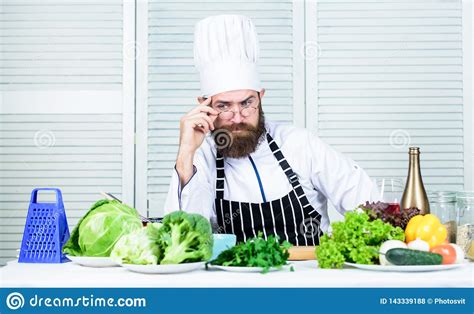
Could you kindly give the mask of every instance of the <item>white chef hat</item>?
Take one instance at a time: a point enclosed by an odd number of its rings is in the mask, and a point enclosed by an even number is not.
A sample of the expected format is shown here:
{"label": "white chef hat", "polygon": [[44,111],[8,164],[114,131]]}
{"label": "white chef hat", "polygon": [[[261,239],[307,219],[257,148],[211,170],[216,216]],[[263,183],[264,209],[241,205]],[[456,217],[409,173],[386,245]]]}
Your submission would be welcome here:
{"label": "white chef hat", "polygon": [[208,97],[223,92],[244,89],[248,89],[260,91],[261,85],[257,69],[257,62],[259,55],[259,49],[258,36],[254,24],[249,18],[239,15],[219,15],[206,18],[198,22],[195,27],[194,42],[194,60],[196,68],[200,72],[201,96]]}

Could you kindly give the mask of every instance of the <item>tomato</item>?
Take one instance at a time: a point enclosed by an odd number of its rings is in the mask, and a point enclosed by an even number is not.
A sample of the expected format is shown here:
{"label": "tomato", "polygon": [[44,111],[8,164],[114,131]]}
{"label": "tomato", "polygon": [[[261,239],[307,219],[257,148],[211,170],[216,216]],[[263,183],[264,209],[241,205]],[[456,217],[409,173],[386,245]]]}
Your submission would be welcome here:
{"label": "tomato", "polygon": [[456,259],[455,263],[458,264],[463,262],[465,257],[465,255],[463,249],[458,245],[452,243],[448,244],[453,247],[455,249],[456,253]]}
{"label": "tomato", "polygon": [[434,246],[430,251],[430,252],[440,254],[443,258],[442,264],[446,265],[447,264],[451,264],[455,263],[457,255],[456,256],[456,251],[454,247],[448,244],[439,244],[441,245]]}

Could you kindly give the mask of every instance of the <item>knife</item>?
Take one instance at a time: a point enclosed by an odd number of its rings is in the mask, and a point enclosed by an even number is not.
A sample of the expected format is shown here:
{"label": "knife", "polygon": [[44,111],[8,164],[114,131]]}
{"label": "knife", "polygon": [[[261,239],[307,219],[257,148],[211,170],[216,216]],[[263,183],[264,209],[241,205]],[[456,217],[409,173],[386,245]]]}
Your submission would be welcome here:
{"label": "knife", "polygon": [[[123,203],[120,199],[110,193],[109,193],[102,191],[99,193],[104,196],[106,199],[111,200],[115,200],[121,203]],[[148,218],[143,216],[138,213],[138,214],[140,217],[142,222],[150,222],[152,221]]]}

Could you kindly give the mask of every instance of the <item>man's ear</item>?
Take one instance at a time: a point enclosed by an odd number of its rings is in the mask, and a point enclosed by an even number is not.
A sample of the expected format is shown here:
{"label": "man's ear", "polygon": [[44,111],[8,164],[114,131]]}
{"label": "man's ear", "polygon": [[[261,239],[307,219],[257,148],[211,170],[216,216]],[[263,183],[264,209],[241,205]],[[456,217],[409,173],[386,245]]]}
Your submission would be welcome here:
{"label": "man's ear", "polygon": [[260,98],[264,98],[263,97],[265,93],[265,89],[263,88],[262,88],[259,93],[260,94]]}
{"label": "man's ear", "polygon": [[197,99],[200,104],[202,104],[202,102],[203,102],[207,99],[203,98],[205,97],[199,96],[198,95]]}

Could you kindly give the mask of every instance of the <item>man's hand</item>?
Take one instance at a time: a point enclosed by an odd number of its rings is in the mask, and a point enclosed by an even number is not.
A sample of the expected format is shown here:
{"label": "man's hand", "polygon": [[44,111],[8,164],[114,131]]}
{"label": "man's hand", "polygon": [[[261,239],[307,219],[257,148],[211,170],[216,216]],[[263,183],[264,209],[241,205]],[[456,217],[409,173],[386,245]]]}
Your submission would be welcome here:
{"label": "man's hand", "polygon": [[208,132],[214,130],[214,121],[218,116],[219,112],[209,106],[211,102],[211,97],[210,97],[191,110],[180,119],[180,135],[178,157],[177,156],[176,169],[181,179],[181,186],[188,182],[193,174],[193,158],[196,151],[201,145],[205,137]]}

